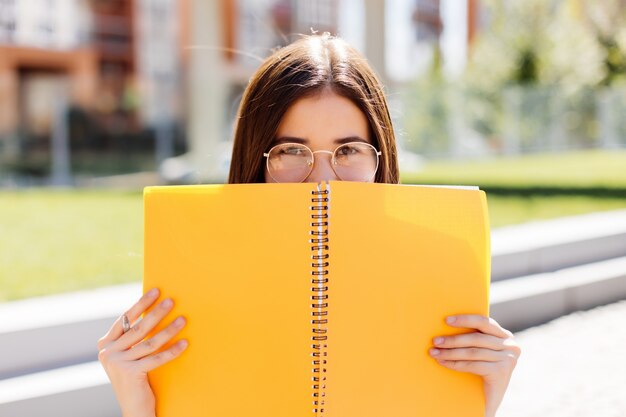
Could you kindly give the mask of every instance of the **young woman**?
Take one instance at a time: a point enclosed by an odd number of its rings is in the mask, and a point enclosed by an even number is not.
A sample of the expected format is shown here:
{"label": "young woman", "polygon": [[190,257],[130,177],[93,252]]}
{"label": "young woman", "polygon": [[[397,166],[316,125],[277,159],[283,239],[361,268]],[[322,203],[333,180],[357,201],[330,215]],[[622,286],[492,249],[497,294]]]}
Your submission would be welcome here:
{"label": "young woman", "polygon": [[[251,79],[240,105],[229,179],[229,183],[288,182],[318,182],[324,180],[340,180],[397,183],[399,179],[394,133],[381,84],[364,58],[341,39],[325,34],[305,37],[277,51],[267,58]],[[185,324],[184,317],[178,317],[159,333],[148,339],[143,340],[153,328],[166,318],[173,305],[172,299],[165,299],[141,320],[136,320],[159,299],[159,290],[153,289],[147,293],[112,325],[111,330],[98,342],[99,358],[109,377],[125,417],[155,417],[155,400],[146,373],[180,356],[187,346],[187,340],[180,340],[159,354],[159,349],[175,337]],[[446,318],[450,326],[473,330],[468,333],[452,336],[442,335],[434,338],[430,354],[440,365],[454,370],[480,375],[483,379],[487,417],[494,416],[503,397],[520,352],[511,332],[502,328],[491,318],[475,315],[460,315]]]}

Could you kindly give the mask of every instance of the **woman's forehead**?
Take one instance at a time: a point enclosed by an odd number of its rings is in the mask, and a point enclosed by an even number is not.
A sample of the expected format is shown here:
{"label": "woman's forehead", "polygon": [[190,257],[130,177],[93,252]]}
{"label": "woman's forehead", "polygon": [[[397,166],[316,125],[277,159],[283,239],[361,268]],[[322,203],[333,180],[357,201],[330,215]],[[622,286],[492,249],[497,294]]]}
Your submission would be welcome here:
{"label": "woman's forehead", "polygon": [[292,104],[283,117],[276,134],[277,141],[290,141],[311,144],[315,142],[322,142],[330,144],[338,144],[353,141],[362,141],[371,142],[368,120],[360,108],[349,99],[332,92],[325,92],[319,95],[302,98]]}

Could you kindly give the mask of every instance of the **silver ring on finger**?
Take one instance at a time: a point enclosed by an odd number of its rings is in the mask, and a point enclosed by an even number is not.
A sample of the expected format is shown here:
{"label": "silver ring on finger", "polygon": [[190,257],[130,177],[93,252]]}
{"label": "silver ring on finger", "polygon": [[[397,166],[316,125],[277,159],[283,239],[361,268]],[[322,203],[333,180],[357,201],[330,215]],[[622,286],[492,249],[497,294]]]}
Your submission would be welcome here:
{"label": "silver ring on finger", "polygon": [[131,327],[130,322],[126,314],[125,314],[123,315],[122,316],[122,323],[123,333],[125,333],[129,331]]}

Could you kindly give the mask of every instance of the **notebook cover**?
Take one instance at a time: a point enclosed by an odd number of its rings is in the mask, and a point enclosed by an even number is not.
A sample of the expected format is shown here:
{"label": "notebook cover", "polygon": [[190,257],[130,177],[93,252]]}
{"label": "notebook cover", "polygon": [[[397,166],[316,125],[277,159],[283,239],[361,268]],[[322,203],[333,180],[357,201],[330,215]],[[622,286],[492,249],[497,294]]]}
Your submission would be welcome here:
{"label": "notebook cover", "polygon": [[181,334],[191,342],[186,352],[176,360],[150,373],[150,381],[157,398],[158,417],[189,416],[306,416],[322,408],[327,416],[459,416],[484,416],[481,378],[444,369],[426,354],[434,335],[459,332],[444,325],[443,316],[456,313],[488,313],[489,248],[485,197],[482,191],[361,183],[331,182],[329,203],[328,336],[323,408],[315,405],[312,358],[311,271],[312,192],[317,184],[264,184],[152,187],[145,190],[145,251],[144,288],[159,287],[164,295],[177,301],[171,318],[183,313],[189,322]]}
{"label": "notebook cover", "polygon": [[179,336],[189,339],[189,347],[180,358],[148,374],[157,399],[157,417],[302,416],[311,415],[310,269],[309,249],[311,184],[277,185],[246,184],[147,188],[145,192],[145,251],[144,288],[158,287],[163,295],[174,299],[176,305],[170,318],[183,314],[189,323]]}
{"label": "notebook cover", "polygon": [[406,417],[413,416],[484,417],[484,400],[481,377],[444,368],[427,354],[434,336],[461,332],[446,325],[443,319],[448,315],[467,313],[488,315],[488,294],[490,269],[489,231],[484,191],[398,185],[330,182],[330,214],[329,303],[327,383],[325,411],[328,416],[383,416]]}

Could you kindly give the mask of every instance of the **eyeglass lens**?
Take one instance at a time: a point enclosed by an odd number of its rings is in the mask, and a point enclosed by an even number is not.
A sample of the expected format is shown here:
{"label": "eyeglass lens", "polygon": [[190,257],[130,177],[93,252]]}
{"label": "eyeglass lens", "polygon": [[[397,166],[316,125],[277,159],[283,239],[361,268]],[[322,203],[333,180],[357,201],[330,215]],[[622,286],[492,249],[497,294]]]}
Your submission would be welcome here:
{"label": "eyeglass lens", "polygon": [[[301,182],[309,175],[313,167],[313,153],[304,145],[292,143],[276,145],[269,151],[267,164],[270,175],[278,182]],[[335,151],[332,166],[339,179],[347,181],[368,181],[374,176],[378,166],[378,155],[374,147],[365,143],[354,142],[341,145]]]}

